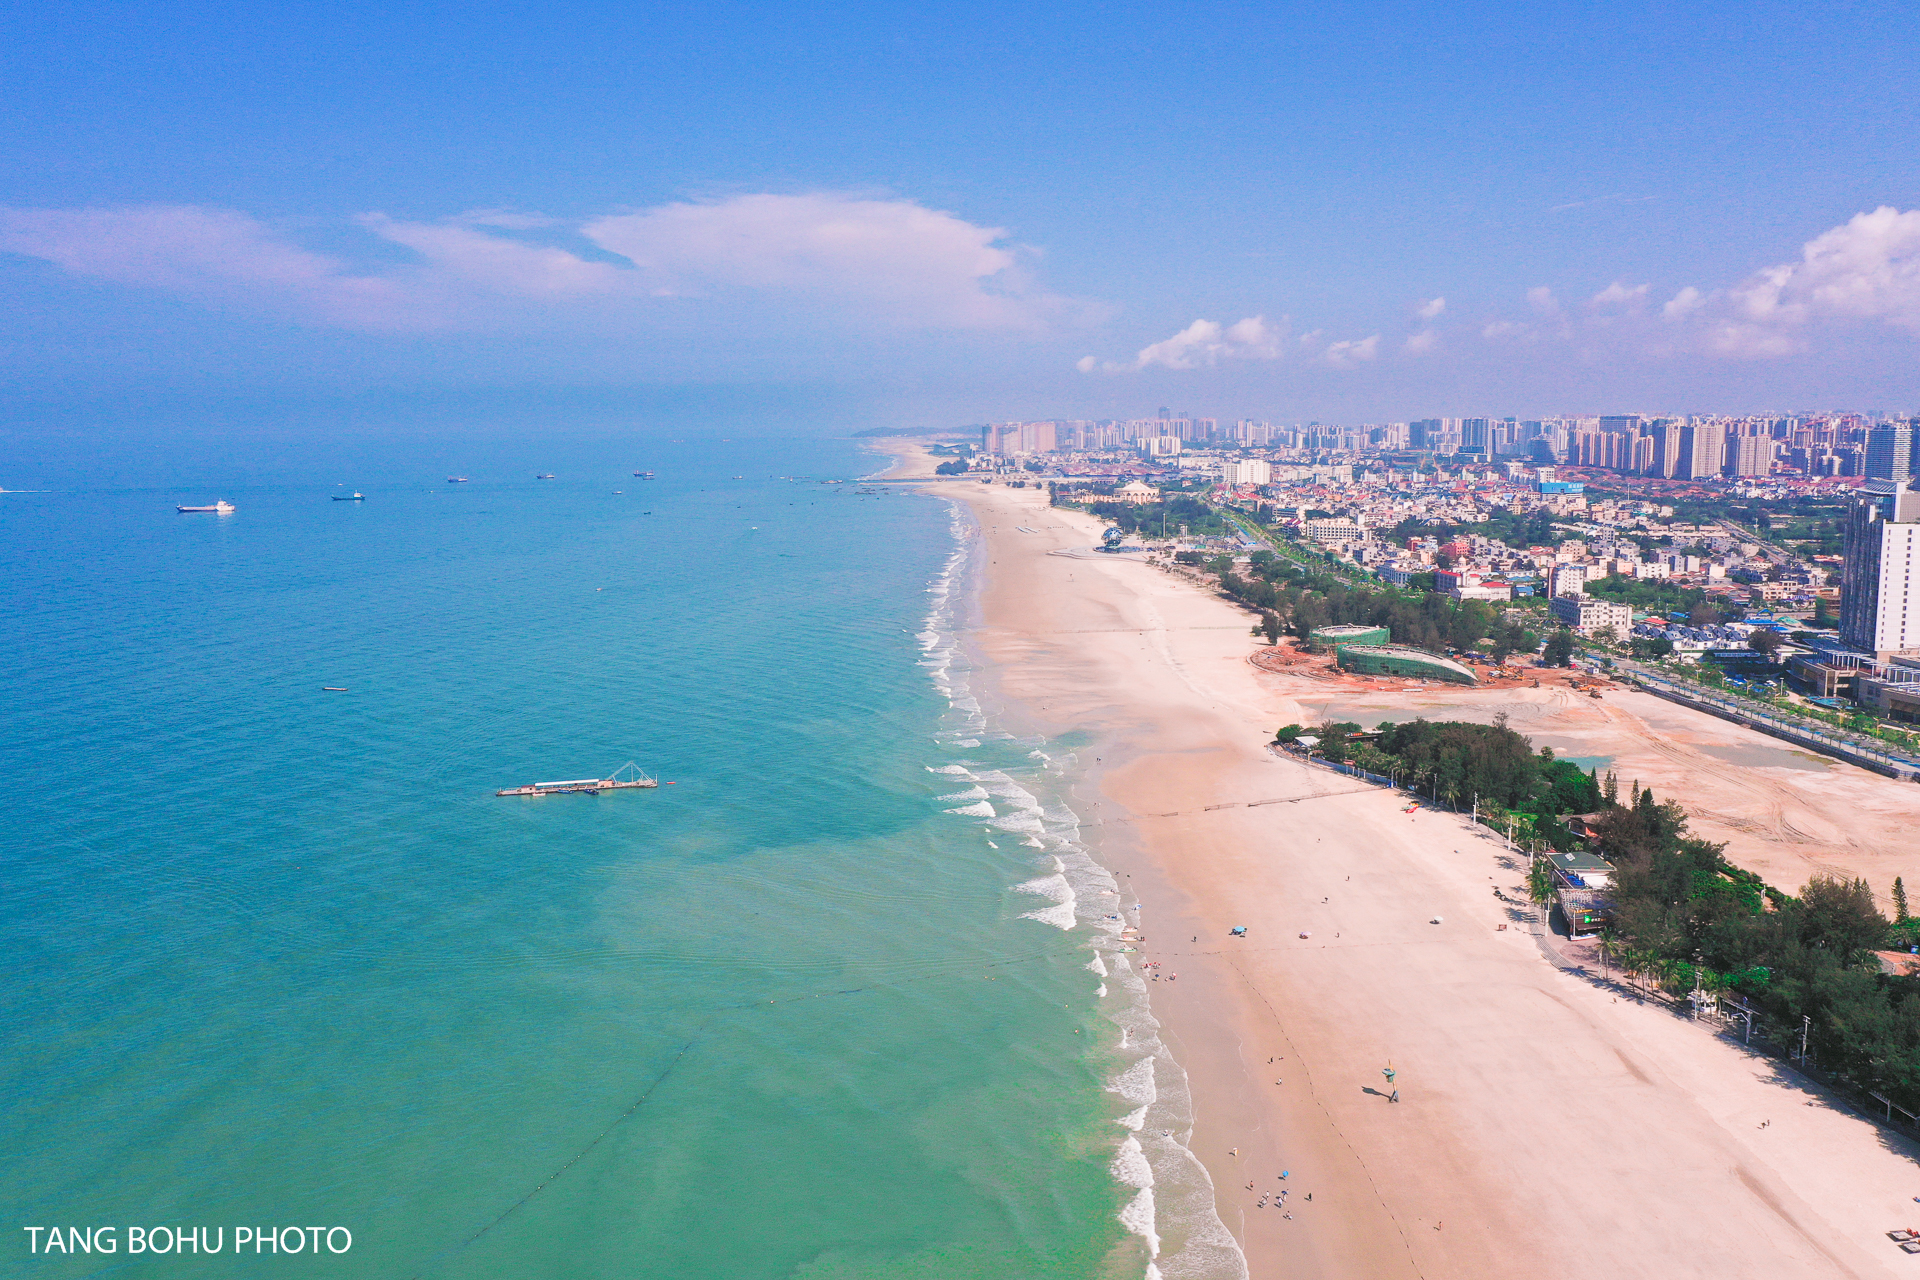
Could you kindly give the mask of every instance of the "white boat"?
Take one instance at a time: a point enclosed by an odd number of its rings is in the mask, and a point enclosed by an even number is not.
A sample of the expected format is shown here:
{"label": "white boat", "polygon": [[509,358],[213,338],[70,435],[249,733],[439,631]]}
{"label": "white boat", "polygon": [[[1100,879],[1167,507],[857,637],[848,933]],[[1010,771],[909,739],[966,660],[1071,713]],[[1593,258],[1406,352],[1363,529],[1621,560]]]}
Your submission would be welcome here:
{"label": "white boat", "polygon": [[364,501],[364,495],[356,491],[350,495],[332,495],[332,500],[339,501]]}
{"label": "white boat", "polygon": [[223,500],[211,505],[197,506],[178,506],[177,511],[181,513],[215,513],[222,514],[231,513],[237,508]]}

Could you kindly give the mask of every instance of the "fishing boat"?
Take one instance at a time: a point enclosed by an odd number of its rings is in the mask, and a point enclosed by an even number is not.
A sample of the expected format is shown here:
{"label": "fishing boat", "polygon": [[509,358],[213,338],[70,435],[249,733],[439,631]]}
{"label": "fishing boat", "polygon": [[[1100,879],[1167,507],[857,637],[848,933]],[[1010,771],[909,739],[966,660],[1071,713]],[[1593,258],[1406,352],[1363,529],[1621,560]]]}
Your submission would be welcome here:
{"label": "fishing boat", "polygon": [[451,476],[447,478],[447,483],[465,483],[469,482],[468,477],[462,476]]}
{"label": "fishing boat", "polygon": [[237,509],[231,504],[221,500],[212,505],[192,506],[181,505],[176,508],[179,513],[213,513],[224,514],[233,512]]}
{"label": "fishing boat", "polygon": [[633,473],[636,478],[650,479],[655,478],[655,473],[651,471],[637,471]]}
{"label": "fishing boat", "polygon": [[546,480],[550,480],[556,478],[553,473],[536,473],[535,479]]}
{"label": "fishing boat", "polygon": [[605,778],[540,782],[496,791],[496,796],[536,796],[560,794],[578,794],[597,795],[604,790],[644,788],[649,789],[659,787],[658,781],[638,768],[637,764],[630,761]]}
{"label": "fishing boat", "polygon": [[364,501],[364,495],[356,491],[350,495],[332,495],[332,500],[339,501]]}

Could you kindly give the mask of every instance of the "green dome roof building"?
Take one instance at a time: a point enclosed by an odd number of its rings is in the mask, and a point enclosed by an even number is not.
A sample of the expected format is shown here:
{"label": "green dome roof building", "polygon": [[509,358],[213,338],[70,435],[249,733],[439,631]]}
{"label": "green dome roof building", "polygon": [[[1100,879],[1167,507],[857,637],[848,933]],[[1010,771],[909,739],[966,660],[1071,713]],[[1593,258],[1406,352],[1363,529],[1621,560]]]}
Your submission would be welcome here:
{"label": "green dome roof building", "polygon": [[1470,668],[1440,656],[1406,646],[1342,644],[1336,650],[1337,665],[1342,669],[1359,674],[1378,675],[1440,681],[1470,685],[1479,683]]}
{"label": "green dome roof building", "polygon": [[1391,634],[1389,629],[1384,627],[1350,624],[1342,624],[1315,628],[1310,631],[1308,637],[1308,646],[1311,650],[1319,652],[1349,644],[1383,646],[1391,644]]}

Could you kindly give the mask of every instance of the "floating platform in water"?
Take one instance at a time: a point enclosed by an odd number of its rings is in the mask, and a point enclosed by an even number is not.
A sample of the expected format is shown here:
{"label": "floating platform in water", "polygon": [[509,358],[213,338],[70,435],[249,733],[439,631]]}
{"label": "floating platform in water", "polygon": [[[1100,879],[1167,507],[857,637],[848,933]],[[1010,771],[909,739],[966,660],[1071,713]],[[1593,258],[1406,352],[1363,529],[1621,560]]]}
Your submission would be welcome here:
{"label": "floating platform in water", "polygon": [[598,795],[600,791],[615,789],[656,788],[659,782],[638,768],[637,764],[630,761],[605,778],[540,782],[497,791],[497,796],[533,796],[563,794],[579,794]]}

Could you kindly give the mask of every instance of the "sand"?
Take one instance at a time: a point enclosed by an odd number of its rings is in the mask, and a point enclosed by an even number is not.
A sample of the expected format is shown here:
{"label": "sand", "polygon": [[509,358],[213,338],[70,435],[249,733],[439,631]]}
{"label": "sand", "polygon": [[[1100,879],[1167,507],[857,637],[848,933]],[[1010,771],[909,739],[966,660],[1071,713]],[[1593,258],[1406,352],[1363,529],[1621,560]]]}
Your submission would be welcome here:
{"label": "sand", "polygon": [[[1720,1035],[1549,964],[1518,911],[1493,894],[1518,891],[1522,872],[1498,839],[1445,812],[1406,812],[1395,795],[1267,750],[1275,726],[1303,718],[1298,681],[1254,668],[1248,614],[1146,563],[1091,551],[1099,527],[1088,517],[1047,507],[1044,491],[944,482],[934,491],[966,501],[980,522],[987,556],[979,645],[1009,706],[1047,732],[1090,731],[1096,768],[1079,804],[1104,858],[1142,903],[1150,957],[1179,979],[1152,985],[1153,1008],[1193,1084],[1198,1116],[1192,1144],[1217,1184],[1219,1208],[1258,1277],[1879,1276],[1915,1266],[1883,1233],[1920,1222],[1915,1149]],[[1907,810],[1897,784],[1835,762],[1739,764],[1707,748],[1754,749],[1781,744],[1639,694],[1596,701],[1527,689],[1502,696],[1539,710],[1518,726],[1579,742],[1684,799],[1783,867],[1831,866],[1880,876],[1916,854],[1852,824],[1826,833],[1803,825],[1826,805],[1866,807],[1892,827]],[[1499,709],[1471,692],[1432,697],[1428,715]],[[1293,1219],[1254,1205],[1287,1169]],[[1387,1102],[1387,1063],[1395,1067],[1401,1102]]]}

